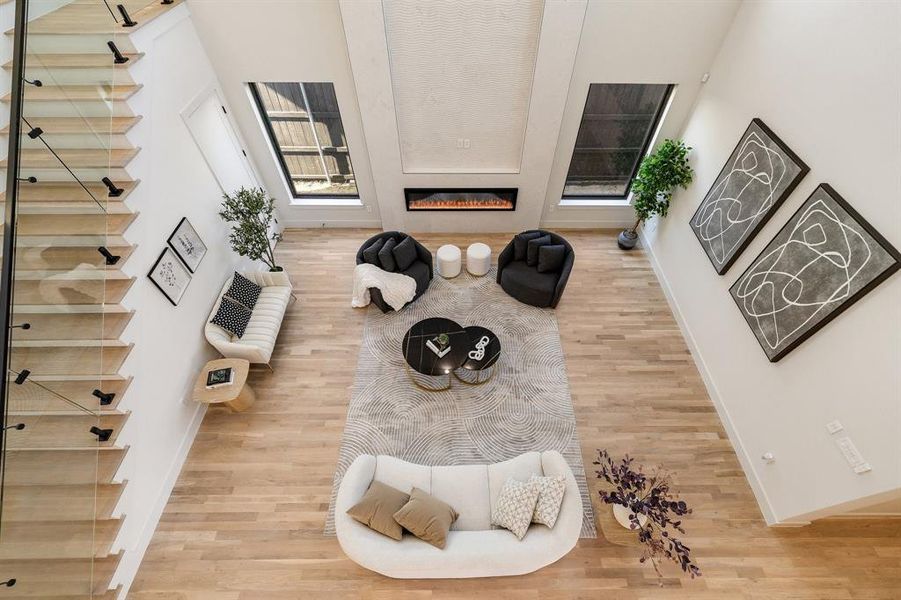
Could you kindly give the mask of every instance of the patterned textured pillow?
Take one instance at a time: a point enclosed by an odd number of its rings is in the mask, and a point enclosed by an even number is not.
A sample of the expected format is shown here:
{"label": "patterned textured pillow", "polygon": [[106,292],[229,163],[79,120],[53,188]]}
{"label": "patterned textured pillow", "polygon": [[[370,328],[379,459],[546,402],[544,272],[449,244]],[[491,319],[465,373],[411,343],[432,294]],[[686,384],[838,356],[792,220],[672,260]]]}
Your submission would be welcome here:
{"label": "patterned textured pillow", "polygon": [[235,272],[232,283],[225,295],[243,305],[249,309],[253,309],[261,293],[262,287],[253,282],[236,272]]}
{"label": "patterned textured pillow", "polygon": [[539,495],[532,518],[532,522],[545,525],[552,528],[557,520],[561,507],[565,490],[565,476],[548,476],[544,477],[532,475],[528,481],[537,485],[539,489]]}
{"label": "patterned textured pillow", "polygon": [[216,314],[210,322],[219,326],[225,329],[239,338],[243,337],[252,314],[252,311],[231,298],[223,297]]}
{"label": "patterned textured pillow", "polygon": [[539,494],[539,487],[536,483],[518,481],[510,477],[504,485],[492,511],[491,524],[510,530],[520,541],[525,535],[531,522]]}

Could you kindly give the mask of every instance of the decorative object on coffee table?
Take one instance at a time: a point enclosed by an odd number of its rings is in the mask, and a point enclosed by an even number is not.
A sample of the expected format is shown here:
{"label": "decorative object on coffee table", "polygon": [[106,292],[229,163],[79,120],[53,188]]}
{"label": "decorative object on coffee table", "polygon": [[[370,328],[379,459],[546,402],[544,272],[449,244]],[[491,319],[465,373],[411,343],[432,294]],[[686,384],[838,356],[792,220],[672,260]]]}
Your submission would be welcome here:
{"label": "decorative object on coffee table", "polygon": [[469,343],[465,360],[461,366],[453,372],[459,381],[472,385],[480,385],[489,381],[494,374],[501,351],[501,345],[497,336],[489,330],[480,326],[466,326],[465,330]]}
{"label": "decorative object on coffee table", "polygon": [[[412,302],[416,301],[428,288],[433,277],[433,261],[432,254],[422,245],[406,233],[395,231],[389,231],[377,234],[366,240],[357,252],[355,264],[359,265],[366,262],[374,263],[366,260],[363,252],[381,240],[383,245],[389,240],[394,240],[395,244],[391,254],[394,259],[395,272],[412,277],[416,282],[416,292]],[[375,305],[384,313],[393,312],[392,308],[385,301],[380,290],[372,286],[369,290],[371,303]],[[384,265],[379,260],[377,267],[384,269],[389,265]]]}
{"label": "decorative object on coffee table", "polygon": [[860,215],[828,184],[822,183],[807,199],[730,289],[730,293],[771,363],[779,360],[899,269],[901,254]]}
{"label": "decorative object on coffee table", "polygon": [[627,456],[615,462],[606,450],[599,450],[597,459],[593,464],[598,465],[597,476],[615,488],[611,491],[599,491],[600,497],[607,504],[612,504],[615,517],[620,524],[638,532],[638,539],[646,546],[639,562],[650,561],[662,583],[662,576],[658,561],[665,559],[676,563],[693,578],[701,575],[699,568],[692,562],[689,548],[671,534],[673,530],[684,534],[681,517],[693,513],[684,501],[679,500],[677,492],[671,492],[672,474],[657,467],[651,474],[645,474],[641,466],[633,467],[634,458]]}
{"label": "decorative object on coffee table", "polygon": [[655,215],[663,217],[667,215],[672,194],[676,187],[687,188],[693,178],[693,171],[688,162],[688,154],[691,149],[680,140],[665,139],[657,149],[643,159],[631,187],[632,203],[636,216],[636,222],[632,227],[624,230],[618,235],[618,244],[621,249],[626,250],[633,248],[638,239],[637,228],[642,222]]}
{"label": "decorative object on coffee table", "polygon": [[[251,387],[246,384],[250,363],[242,359],[225,358],[208,362],[199,374],[194,387],[194,399],[198,402],[208,404],[222,404],[235,412],[241,412],[248,409],[255,402],[255,394]],[[225,369],[231,369],[231,382],[208,386],[210,375]]]}
{"label": "decorative object on coffee table", "polygon": [[454,245],[447,244],[440,247],[437,252],[437,269],[439,274],[446,279],[454,278],[459,275],[461,271],[462,255],[460,248]]}
{"label": "decorative object on coffee table", "polygon": [[[411,381],[417,386],[427,391],[443,391],[451,388],[451,373],[463,364],[470,349],[468,336],[463,327],[449,319],[437,317],[420,321],[411,327],[403,338],[402,349]],[[446,385],[433,386],[429,383],[422,383],[412,371],[430,378],[447,378]],[[434,340],[444,335],[448,343],[440,345],[438,355],[428,344],[436,345]]]}
{"label": "decorative object on coffee table", "polygon": [[[575,254],[570,244],[561,236],[555,233],[543,230],[530,230],[518,234],[498,256],[497,273],[497,282],[507,294],[523,303],[534,306],[555,308],[561,298],[573,267]],[[544,238],[549,238],[545,247],[563,246],[563,261],[557,268],[543,269],[541,262],[529,263],[528,248],[530,242],[537,242]]]}
{"label": "decorative object on coffee table", "polygon": [[483,276],[489,272],[491,265],[491,250],[489,246],[483,243],[473,243],[467,249],[466,264],[466,268],[469,273],[476,276]]}
{"label": "decorative object on coffee table", "polygon": [[718,274],[722,275],[727,271],[744,249],[809,171],[808,166],[771,130],[760,119],[754,118],[746,130],[694,214],[690,222],[691,227]]}

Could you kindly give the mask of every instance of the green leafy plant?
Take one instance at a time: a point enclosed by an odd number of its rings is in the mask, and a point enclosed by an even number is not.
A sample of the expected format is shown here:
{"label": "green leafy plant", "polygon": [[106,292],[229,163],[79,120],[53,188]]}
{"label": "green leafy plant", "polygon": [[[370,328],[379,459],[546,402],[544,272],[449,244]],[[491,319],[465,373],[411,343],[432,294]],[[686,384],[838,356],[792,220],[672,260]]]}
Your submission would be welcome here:
{"label": "green leafy plant", "polygon": [[637,219],[629,232],[634,234],[640,223],[655,215],[666,217],[673,193],[676,187],[686,188],[691,183],[694,173],[688,162],[688,154],[691,149],[680,140],[665,139],[657,150],[643,159],[636,178],[632,185],[633,203]]}
{"label": "green leafy plant", "polygon": [[247,189],[243,187],[232,195],[223,194],[223,202],[219,214],[221,218],[232,225],[229,240],[233,250],[239,255],[255,260],[261,260],[268,266],[270,271],[281,271],[282,267],[276,264],[271,241],[281,241],[282,235],[276,232],[270,235],[269,231],[272,224],[277,222],[274,215],[274,200],[261,188]]}

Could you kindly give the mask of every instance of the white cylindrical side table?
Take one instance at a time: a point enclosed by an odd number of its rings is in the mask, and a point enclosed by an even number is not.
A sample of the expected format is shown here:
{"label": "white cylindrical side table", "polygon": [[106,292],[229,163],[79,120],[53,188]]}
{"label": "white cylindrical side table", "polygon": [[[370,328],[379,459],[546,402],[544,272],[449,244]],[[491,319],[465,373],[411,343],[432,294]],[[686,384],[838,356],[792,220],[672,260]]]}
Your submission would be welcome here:
{"label": "white cylindrical side table", "polygon": [[491,250],[489,246],[483,243],[474,243],[468,247],[467,251],[466,266],[468,272],[473,275],[478,276],[482,276],[488,273],[491,265]]}
{"label": "white cylindrical side table", "polygon": [[454,245],[442,245],[437,252],[437,269],[439,274],[446,279],[456,277],[461,271],[462,254],[460,248]]}

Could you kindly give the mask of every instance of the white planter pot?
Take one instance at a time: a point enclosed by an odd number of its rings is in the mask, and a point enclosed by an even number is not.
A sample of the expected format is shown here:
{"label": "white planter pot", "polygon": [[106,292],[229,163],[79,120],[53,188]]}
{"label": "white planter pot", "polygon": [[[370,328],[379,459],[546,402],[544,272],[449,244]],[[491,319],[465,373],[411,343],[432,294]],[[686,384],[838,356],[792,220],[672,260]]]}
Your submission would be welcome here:
{"label": "white planter pot", "polygon": [[[619,504],[613,504],[613,513],[616,520],[620,525],[627,529],[632,529],[632,523],[629,518],[630,510],[626,507]],[[639,523],[643,528],[648,519],[646,515],[639,514],[638,519]]]}

